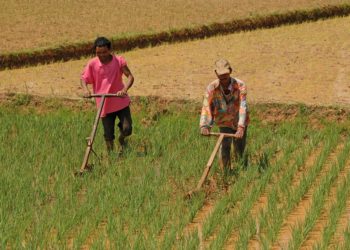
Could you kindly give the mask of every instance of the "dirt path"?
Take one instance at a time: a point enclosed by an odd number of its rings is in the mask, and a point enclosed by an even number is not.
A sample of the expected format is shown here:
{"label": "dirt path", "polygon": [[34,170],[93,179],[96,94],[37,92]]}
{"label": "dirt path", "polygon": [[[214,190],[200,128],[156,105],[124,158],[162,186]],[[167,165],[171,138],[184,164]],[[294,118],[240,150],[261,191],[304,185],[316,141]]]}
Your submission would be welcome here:
{"label": "dirt path", "polygon": [[[233,75],[247,82],[249,102],[274,102],[293,103],[300,102],[308,104],[324,105],[337,104],[350,105],[350,63],[348,59],[348,54],[350,50],[350,17],[346,17],[311,23],[282,27],[274,29],[235,34],[190,42],[132,51],[124,54],[136,79],[134,87],[130,90],[130,94],[136,96],[145,96],[154,95],[161,96],[171,99],[183,98],[201,101],[203,92],[207,84],[215,78],[212,66],[215,60],[221,57],[227,58],[236,70]],[[88,59],[13,70],[0,71],[0,93],[19,92],[38,95],[77,98],[81,92],[79,85],[79,76]]]}

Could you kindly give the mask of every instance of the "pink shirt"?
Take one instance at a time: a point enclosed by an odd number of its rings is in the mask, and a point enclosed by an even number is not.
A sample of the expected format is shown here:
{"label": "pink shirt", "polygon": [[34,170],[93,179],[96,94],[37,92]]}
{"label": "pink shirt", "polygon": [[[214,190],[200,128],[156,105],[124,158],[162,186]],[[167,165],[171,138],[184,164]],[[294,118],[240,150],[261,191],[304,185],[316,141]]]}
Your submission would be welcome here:
{"label": "pink shirt", "polygon": [[[114,94],[123,89],[124,85],[122,78],[123,73],[122,71],[122,67],[127,65],[127,64],[124,58],[120,56],[113,55],[112,61],[107,64],[102,64],[98,58],[96,57],[90,60],[84,70],[82,74],[81,78],[84,82],[88,84],[92,84],[93,89],[93,93],[98,94]],[[102,117],[106,116],[106,114],[118,111],[130,105],[130,100],[129,96],[127,96],[122,98],[118,97],[106,97],[104,107],[102,111],[101,116]],[[101,98],[96,98],[96,104],[98,108],[100,104]]]}

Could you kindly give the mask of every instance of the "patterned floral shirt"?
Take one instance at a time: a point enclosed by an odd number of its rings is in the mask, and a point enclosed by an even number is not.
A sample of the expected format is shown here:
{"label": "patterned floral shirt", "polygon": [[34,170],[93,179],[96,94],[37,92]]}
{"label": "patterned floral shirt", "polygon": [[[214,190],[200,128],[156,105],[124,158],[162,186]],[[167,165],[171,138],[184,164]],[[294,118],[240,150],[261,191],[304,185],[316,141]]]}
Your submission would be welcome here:
{"label": "patterned floral shirt", "polygon": [[203,104],[200,120],[200,127],[207,127],[209,128],[213,126],[214,122],[216,123],[218,127],[229,127],[236,130],[238,126],[244,127],[248,125],[249,121],[249,115],[246,100],[247,91],[245,83],[240,80],[235,78],[231,78],[229,87],[227,88],[231,91],[226,96],[220,84],[218,79],[209,84],[206,91],[204,99]]}

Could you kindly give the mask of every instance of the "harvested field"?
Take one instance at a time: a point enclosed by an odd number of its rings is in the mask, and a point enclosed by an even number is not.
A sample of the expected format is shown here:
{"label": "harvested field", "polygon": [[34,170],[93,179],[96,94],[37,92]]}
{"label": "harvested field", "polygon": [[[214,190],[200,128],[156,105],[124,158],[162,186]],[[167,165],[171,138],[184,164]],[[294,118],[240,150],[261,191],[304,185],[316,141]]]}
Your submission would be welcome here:
{"label": "harvested field", "polygon": [[84,41],[92,40],[98,35],[111,35],[115,37],[122,37],[143,33],[150,33],[218,22],[226,22],[234,19],[290,10],[310,8],[350,2],[346,0],[304,0],[286,1],[270,0],[257,2],[252,0],[244,1],[232,1],[226,0],[218,2],[213,0],[203,1],[198,0],[192,1],[177,0],[173,1],[168,0],[164,1],[155,0],[151,1],[108,1],[104,0],[96,2],[91,0],[82,2],[77,1],[40,1],[36,0],[28,2],[15,0],[3,2],[0,21],[3,40],[2,38],[0,42],[1,53],[8,52],[39,49]]}
{"label": "harvested field", "polygon": [[[235,70],[234,75],[248,83],[248,97],[250,102],[267,102],[300,103],[323,105],[348,105],[350,101],[350,68],[348,59],[350,48],[350,17],[346,17],[312,23],[308,23],[272,29],[215,37],[209,39],[137,50],[123,54],[135,76],[136,80],[134,87],[130,91],[131,95],[140,95],[147,96],[152,95],[161,96],[172,99],[190,99],[200,101],[205,87],[214,77],[212,66],[214,61],[221,56],[230,60]],[[17,92],[39,95],[77,98],[79,94],[79,75],[88,59],[5,71],[0,71],[0,93]]]}

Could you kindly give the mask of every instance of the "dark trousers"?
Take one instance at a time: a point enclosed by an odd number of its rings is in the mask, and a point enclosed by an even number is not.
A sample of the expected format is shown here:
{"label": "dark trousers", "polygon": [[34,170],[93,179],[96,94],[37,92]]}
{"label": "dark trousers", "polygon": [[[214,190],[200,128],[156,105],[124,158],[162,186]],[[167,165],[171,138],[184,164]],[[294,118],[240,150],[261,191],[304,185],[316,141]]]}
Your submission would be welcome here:
{"label": "dark trousers", "polygon": [[[246,126],[243,137],[240,139],[234,139],[229,137],[225,137],[222,142],[221,149],[220,162],[224,168],[230,168],[231,162],[231,146],[233,143],[234,147],[234,152],[235,156],[235,160],[242,159],[246,144],[247,128]],[[220,133],[228,133],[233,134],[237,132],[231,128],[227,127],[220,127]]]}
{"label": "dark trousers", "polygon": [[131,114],[129,106],[123,109],[112,113],[108,113],[105,117],[102,117],[102,121],[104,129],[104,137],[106,141],[113,141],[115,138],[115,121],[117,116],[119,120],[118,126],[120,132],[120,136],[125,137],[131,135],[132,131],[132,121]]}

